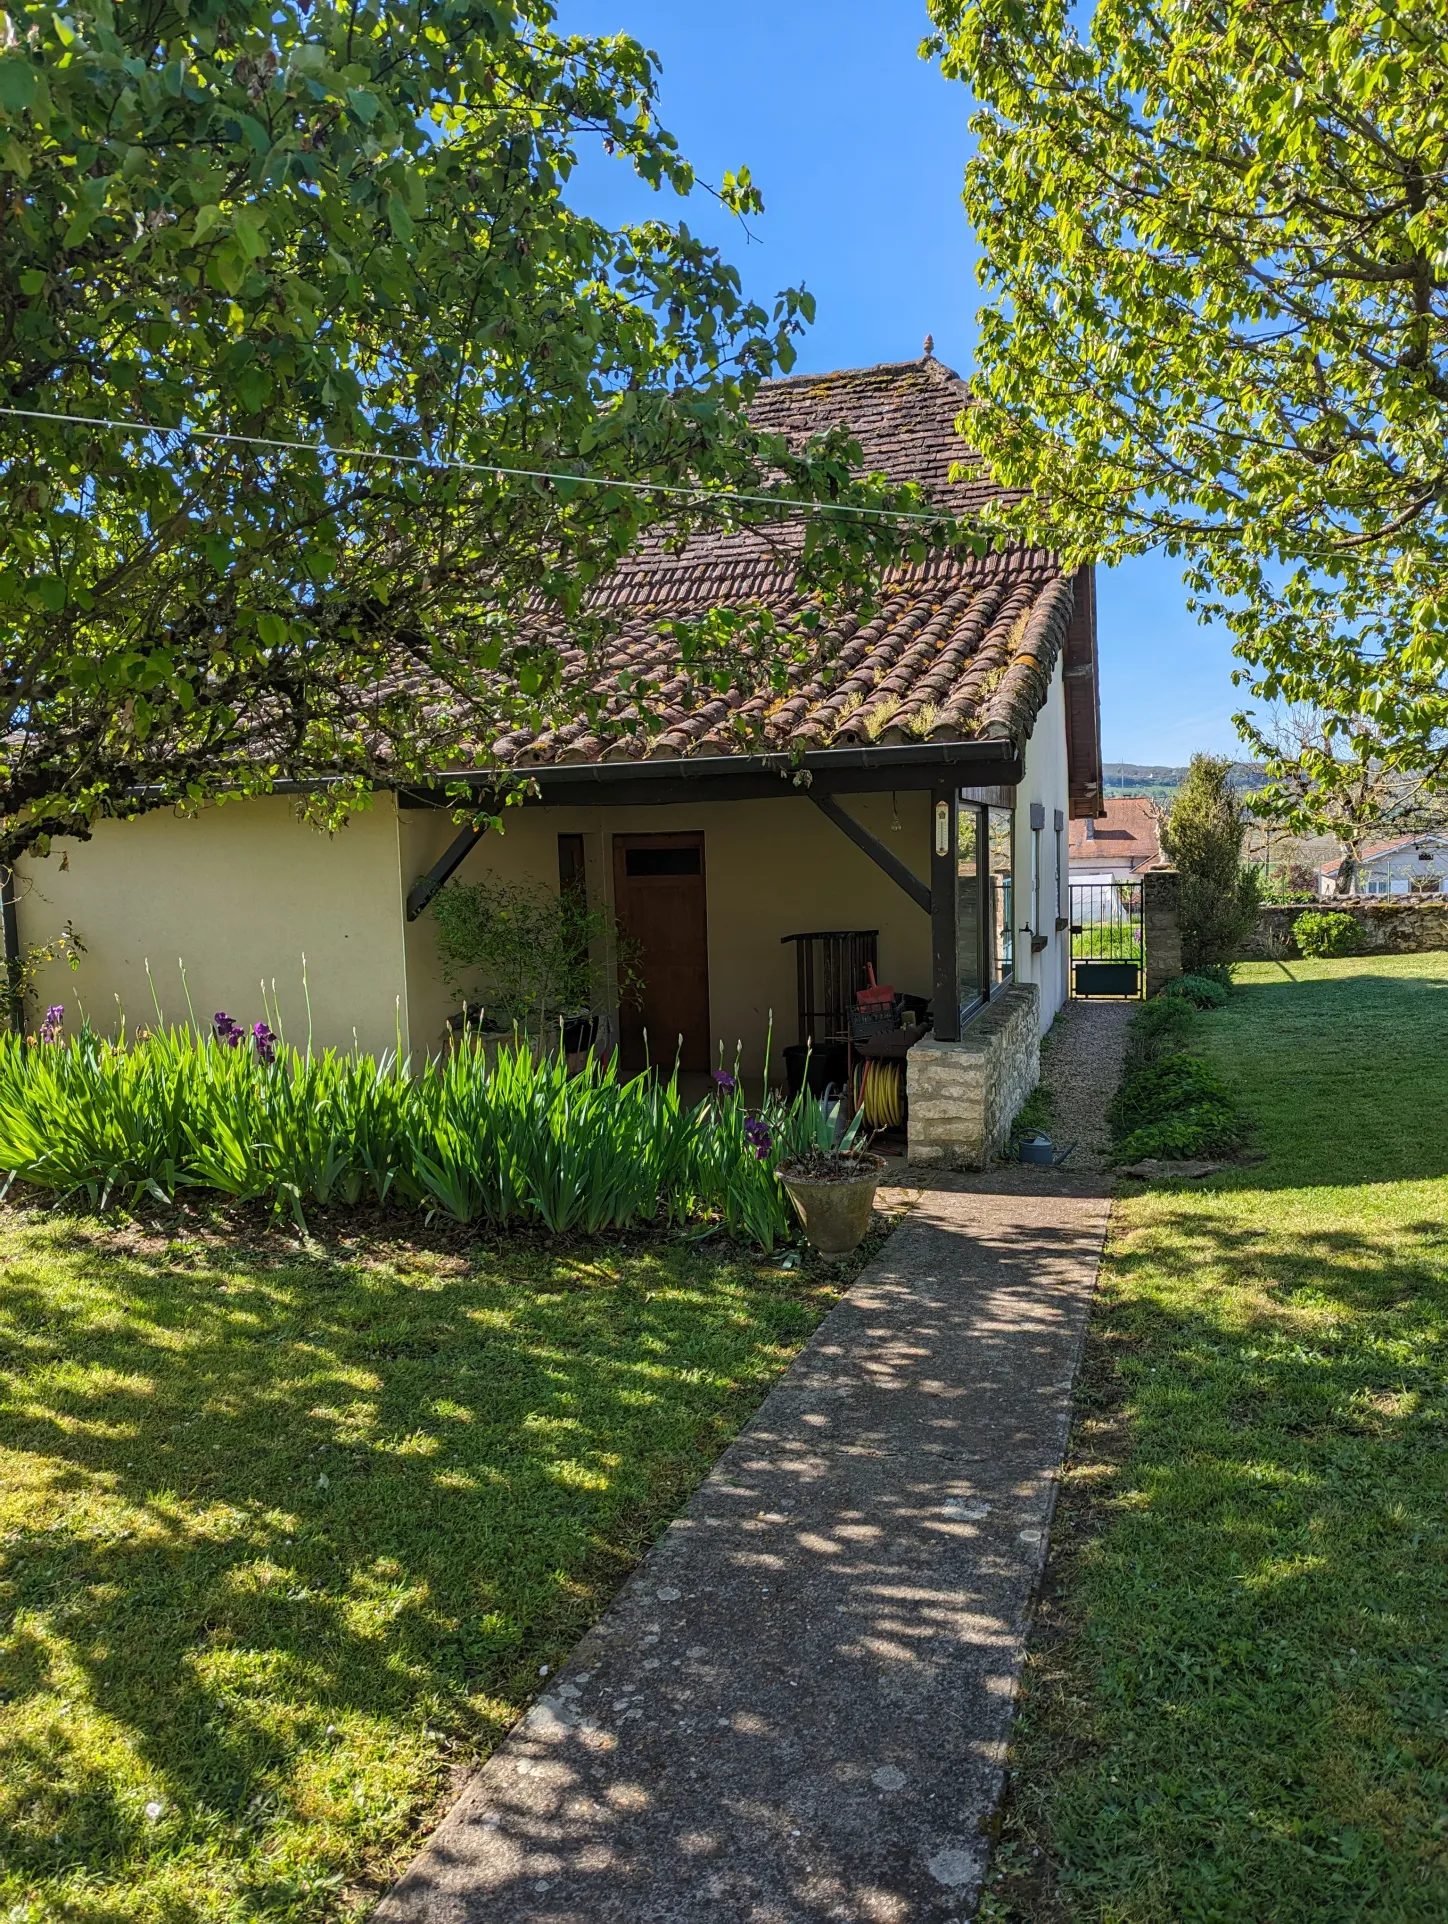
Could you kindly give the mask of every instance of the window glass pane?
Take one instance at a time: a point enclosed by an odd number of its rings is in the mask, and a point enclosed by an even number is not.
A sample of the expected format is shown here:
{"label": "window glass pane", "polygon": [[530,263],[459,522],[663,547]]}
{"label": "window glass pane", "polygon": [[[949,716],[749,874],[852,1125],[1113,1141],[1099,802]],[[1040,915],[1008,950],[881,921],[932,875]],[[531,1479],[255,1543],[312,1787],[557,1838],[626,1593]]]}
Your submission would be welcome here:
{"label": "window glass pane", "polygon": [[991,920],[993,943],[993,979],[1002,982],[1013,972],[1014,911],[1012,866],[1013,810],[992,808],[988,812],[988,868],[991,904]]}
{"label": "window glass pane", "polygon": [[980,1000],[984,987],[981,978],[981,922],[982,904],[980,847],[982,810],[978,806],[961,803],[957,811],[957,860],[958,864],[956,957],[960,1019],[964,1021],[969,1010]]}
{"label": "window glass pane", "polygon": [[681,875],[697,875],[701,873],[700,849],[696,846],[667,848],[630,848],[625,851],[625,872],[630,878]]}

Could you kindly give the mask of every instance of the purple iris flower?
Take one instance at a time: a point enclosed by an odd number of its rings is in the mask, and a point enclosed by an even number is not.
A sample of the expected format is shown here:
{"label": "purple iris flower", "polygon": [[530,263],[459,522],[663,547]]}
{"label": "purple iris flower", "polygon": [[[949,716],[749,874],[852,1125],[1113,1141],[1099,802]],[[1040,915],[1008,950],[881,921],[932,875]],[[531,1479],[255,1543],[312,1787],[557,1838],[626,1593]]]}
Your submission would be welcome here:
{"label": "purple iris flower", "polygon": [[737,1087],[737,1082],[735,1077],[727,1071],[721,1069],[713,1072],[713,1080],[721,1094],[733,1094]]}
{"label": "purple iris flower", "polygon": [[257,1021],[253,1026],[252,1035],[258,1056],[263,1062],[270,1063],[274,1060],[277,1038],[264,1021]]}
{"label": "purple iris flower", "polygon": [[59,1041],[64,1019],[64,1005],[52,1005],[47,1009],[38,1033],[38,1040],[43,1043],[54,1043]]}
{"label": "purple iris flower", "polygon": [[217,1011],[213,1021],[213,1032],[216,1040],[224,1046],[234,1048],[240,1045],[246,1034],[244,1028],[223,1011]]}
{"label": "purple iris flower", "polygon": [[750,1117],[743,1126],[744,1138],[754,1150],[757,1159],[766,1160],[772,1148],[772,1132],[767,1122],[757,1117]]}

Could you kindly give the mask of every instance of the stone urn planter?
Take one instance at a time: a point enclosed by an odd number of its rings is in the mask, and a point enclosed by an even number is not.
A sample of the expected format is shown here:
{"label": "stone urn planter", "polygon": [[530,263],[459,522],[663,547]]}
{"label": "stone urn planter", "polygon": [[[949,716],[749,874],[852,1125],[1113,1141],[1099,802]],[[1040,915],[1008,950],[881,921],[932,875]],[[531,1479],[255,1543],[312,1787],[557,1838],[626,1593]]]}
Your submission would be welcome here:
{"label": "stone urn planter", "polygon": [[869,1230],[876,1191],[884,1168],[883,1158],[867,1152],[815,1152],[802,1160],[779,1168],[779,1178],[802,1220],[806,1236],[820,1255],[838,1261],[856,1249]]}

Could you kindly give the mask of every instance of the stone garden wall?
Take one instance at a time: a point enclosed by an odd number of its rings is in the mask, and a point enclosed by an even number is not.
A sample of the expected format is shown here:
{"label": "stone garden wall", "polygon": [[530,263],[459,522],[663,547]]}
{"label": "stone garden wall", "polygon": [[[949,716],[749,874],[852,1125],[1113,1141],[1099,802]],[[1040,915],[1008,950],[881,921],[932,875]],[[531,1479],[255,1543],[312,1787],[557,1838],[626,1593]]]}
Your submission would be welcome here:
{"label": "stone garden wall", "polygon": [[1005,1148],[1013,1119],[1040,1077],[1039,988],[1023,982],[1006,989],[971,1021],[958,1042],[922,1040],[907,1055],[909,1161],[960,1168],[980,1168]]}
{"label": "stone garden wall", "polygon": [[1448,899],[1423,899],[1400,898],[1327,900],[1262,908],[1256,928],[1244,951],[1244,958],[1299,955],[1291,930],[1297,918],[1308,908],[1351,913],[1361,929],[1365,953],[1411,953],[1448,949]]}

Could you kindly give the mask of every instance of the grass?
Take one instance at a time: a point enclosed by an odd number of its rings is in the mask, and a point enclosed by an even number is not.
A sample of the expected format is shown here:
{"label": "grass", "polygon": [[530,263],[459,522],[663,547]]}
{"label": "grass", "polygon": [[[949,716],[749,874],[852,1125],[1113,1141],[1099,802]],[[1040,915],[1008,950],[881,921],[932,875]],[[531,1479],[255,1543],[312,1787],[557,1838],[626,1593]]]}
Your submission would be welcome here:
{"label": "grass", "polygon": [[1448,1412],[1444,1394],[1448,1306],[1448,1115],[1441,1074],[1448,1055],[1448,955],[1246,965],[1230,1007],[1201,1021],[1201,1046],[1236,1088],[1254,1121],[1265,1162],[1123,1200],[1115,1209],[1042,1611],[1017,1728],[1010,1800],[983,1918],[1125,1923],[1437,1920],[1448,1914]]}
{"label": "grass", "polygon": [[673,1240],[572,1243],[383,1243],[365,1236],[308,1249],[273,1232],[166,1234],[0,1211],[0,1583],[6,1624],[0,1730],[0,1915],[10,1924],[227,1924],[326,1919],[366,1900],[406,1855],[422,1819],[446,1800],[455,1769],[487,1753],[677,1509],[838,1294],[845,1278]]}

